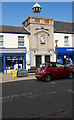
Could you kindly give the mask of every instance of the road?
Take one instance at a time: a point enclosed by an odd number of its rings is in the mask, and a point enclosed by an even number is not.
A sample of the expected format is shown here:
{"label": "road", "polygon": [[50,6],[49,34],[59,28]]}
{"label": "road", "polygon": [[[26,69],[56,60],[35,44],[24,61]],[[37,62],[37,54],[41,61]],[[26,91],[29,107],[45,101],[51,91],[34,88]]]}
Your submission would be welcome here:
{"label": "road", "polygon": [[74,92],[72,88],[72,84],[74,83],[73,79],[63,79],[53,80],[49,82],[41,81],[39,81],[35,79],[31,80],[25,80],[7,83],[3,83],[2,86],[2,97],[0,99],[0,103],[2,103],[2,118],[54,118],[72,118],[72,106],[73,108],[72,99],[72,94],[74,94]]}

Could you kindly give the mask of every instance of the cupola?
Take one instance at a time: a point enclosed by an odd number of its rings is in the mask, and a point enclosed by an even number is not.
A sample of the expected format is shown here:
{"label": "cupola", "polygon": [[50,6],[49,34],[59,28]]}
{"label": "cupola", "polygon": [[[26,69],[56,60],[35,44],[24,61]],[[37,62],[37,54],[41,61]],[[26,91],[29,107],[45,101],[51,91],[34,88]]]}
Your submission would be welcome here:
{"label": "cupola", "polygon": [[36,1],[36,4],[32,7],[33,11],[33,13],[39,13],[40,15],[41,11],[41,7]]}

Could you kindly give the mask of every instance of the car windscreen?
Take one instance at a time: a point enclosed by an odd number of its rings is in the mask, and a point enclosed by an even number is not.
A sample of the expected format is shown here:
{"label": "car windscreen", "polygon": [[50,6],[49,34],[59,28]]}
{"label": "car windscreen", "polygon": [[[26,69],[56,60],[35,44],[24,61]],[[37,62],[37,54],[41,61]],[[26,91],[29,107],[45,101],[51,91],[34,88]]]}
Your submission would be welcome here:
{"label": "car windscreen", "polygon": [[42,64],[38,67],[41,68],[45,68],[46,66],[46,64]]}

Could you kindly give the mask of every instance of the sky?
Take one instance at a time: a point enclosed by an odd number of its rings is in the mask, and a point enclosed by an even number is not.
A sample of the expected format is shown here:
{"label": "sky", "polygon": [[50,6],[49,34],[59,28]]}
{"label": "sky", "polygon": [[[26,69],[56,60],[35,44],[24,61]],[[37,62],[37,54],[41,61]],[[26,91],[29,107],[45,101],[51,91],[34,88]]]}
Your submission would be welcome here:
{"label": "sky", "polygon": [[[18,26],[22,26],[22,23],[27,17],[32,16],[33,16],[33,13],[32,8],[35,3],[36,2],[2,2],[2,25],[9,25]],[[52,19],[59,21],[63,21],[72,22],[72,2],[37,2],[41,5],[42,9],[41,15],[44,19],[44,17],[50,18],[54,18]]]}

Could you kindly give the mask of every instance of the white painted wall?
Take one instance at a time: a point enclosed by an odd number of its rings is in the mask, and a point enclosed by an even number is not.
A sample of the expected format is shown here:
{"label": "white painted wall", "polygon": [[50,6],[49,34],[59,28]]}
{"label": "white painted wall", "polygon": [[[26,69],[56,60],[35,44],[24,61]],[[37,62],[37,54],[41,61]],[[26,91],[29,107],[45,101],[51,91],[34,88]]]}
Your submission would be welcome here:
{"label": "white painted wall", "polygon": [[[58,33],[54,33],[54,43],[56,39],[57,41],[58,39],[58,47],[67,47],[72,47],[72,34],[68,34]],[[69,36],[69,45],[67,46],[68,45],[65,46],[64,43],[64,36]],[[55,44],[54,45],[55,47]]]}
{"label": "white painted wall", "polygon": [[[26,34],[24,35],[24,34],[11,34],[11,33],[0,33],[0,35],[3,35],[4,36],[4,46],[2,46],[2,47],[5,47],[5,48],[18,48],[19,46],[18,46],[18,36],[24,36],[24,41],[25,41],[25,43],[24,46],[22,48],[25,47],[27,48],[27,53],[26,53],[26,62],[27,60],[30,61],[30,46],[29,45],[30,45],[30,38],[29,38],[29,35],[26,35]],[[29,69],[30,68],[30,65],[29,66],[26,64],[26,69]],[[1,47],[1,46],[0,46]],[[21,47],[21,46],[20,47]]]}
{"label": "white painted wall", "polygon": [[[60,47],[64,47],[64,48],[73,47],[73,43],[72,34],[68,34],[60,33],[54,33],[54,52],[55,50],[55,45],[56,47],[55,40],[58,40],[57,44],[59,48]],[[66,45],[65,47],[64,43],[64,36],[69,36],[69,45]],[[56,61],[56,54],[54,54],[54,61]]]}
{"label": "white painted wall", "polygon": [[[4,37],[4,46],[2,47],[9,48],[18,48],[18,36],[25,36],[23,37],[27,38],[25,37],[29,35],[20,34],[16,34],[4,33],[0,33],[0,35],[3,35]],[[25,38],[24,40],[26,40]],[[25,47],[24,45],[23,47]]]}

